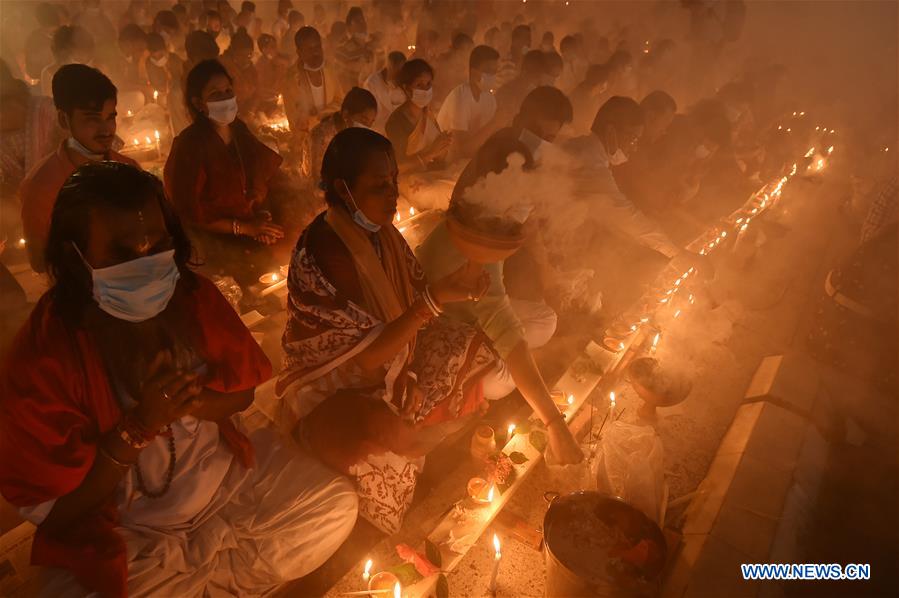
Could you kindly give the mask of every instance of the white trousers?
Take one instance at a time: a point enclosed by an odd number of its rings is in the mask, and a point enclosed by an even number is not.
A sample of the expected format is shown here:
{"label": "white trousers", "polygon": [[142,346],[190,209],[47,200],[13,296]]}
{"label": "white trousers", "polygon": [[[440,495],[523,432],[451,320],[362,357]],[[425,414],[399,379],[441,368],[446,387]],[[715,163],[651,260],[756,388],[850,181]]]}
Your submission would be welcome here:
{"label": "white trousers", "polygon": [[[546,303],[515,299],[511,299],[511,304],[524,328],[524,339],[530,349],[542,347],[551,339],[556,330],[557,324],[557,315]],[[504,361],[500,361],[494,371],[486,375],[483,380],[483,390],[485,398],[489,400],[498,400],[515,390],[516,386],[509,370]]]}
{"label": "white trousers", "polygon": [[[235,462],[221,486],[231,490],[217,496],[206,511],[186,529],[127,527],[118,528],[126,542],[128,557],[128,592],[130,597],[147,596],[258,596],[277,585],[307,575],[325,562],[348,537],[356,521],[358,499],[354,487],[348,479],[335,473],[316,460],[283,443],[269,427],[250,433],[256,452],[257,466],[247,471]],[[66,570],[47,569],[41,596],[83,596],[87,594]]]}

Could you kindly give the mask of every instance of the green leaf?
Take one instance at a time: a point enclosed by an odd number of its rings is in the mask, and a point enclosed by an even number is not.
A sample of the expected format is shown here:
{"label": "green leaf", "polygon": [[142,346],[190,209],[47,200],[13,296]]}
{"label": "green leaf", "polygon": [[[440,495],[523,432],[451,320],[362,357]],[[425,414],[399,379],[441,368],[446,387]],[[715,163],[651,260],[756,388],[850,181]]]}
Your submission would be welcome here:
{"label": "green leaf", "polygon": [[529,460],[525,454],[516,451],[509,454],[509,458],[514,464],[519,465],[525,463]]}
{"label": "green leaf", "polygon": [[530,433],[529,437],[529,441],[532,446],[537,450],[542,453],[546,449],[547,445],[547,440],[546,436],[544,432],[537,430],[535,430]]}
{"label": "green leaf", "polygon": [[429,540],[425,539],[425,554],[427,558],[434,566],[438,568],[442,567],[442,555],[438,546]]}
{"label": "green leaf", "polygon": [[438,577],[436,587],[436,598],[449,598],[449,590],[448,581],[445,575],[441,573]]}
{"label": "green leaf", "polygon": [[423,578],[418,572],[413,563],[403,563],[388,570],[394,574],[403,586],[411,586]]}

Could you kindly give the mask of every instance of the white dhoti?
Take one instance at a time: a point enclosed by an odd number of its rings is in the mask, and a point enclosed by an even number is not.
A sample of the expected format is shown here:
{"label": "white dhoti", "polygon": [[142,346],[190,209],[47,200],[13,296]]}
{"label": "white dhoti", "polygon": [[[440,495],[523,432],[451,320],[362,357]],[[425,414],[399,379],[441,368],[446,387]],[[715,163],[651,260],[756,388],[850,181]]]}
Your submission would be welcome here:
{"label": "white dhoti", "polygon": [[[231,458],[223,479],[207,505],[188,522],[163,526],[149,525],[143,514],[164,513],[161,504],[169,495],[156,499],[139,496],[129,507],[122,506],[122,527],[118,528],[127,545],[129,596],[246,596],[259,595],[279,584],[304,576],[322,565],[347,538],[355,523],[357,511],[357,495],[351,482],[295,448],[286,444],[269,428],[261,428],[248,434],[256,450],[256,467],[247,469]],[[67,571],[47,570],[42,596],[85,596],[85,592]],[[230,449],[220,442],[213,453],[194,465],[201,469],[194,474],[204,476],[203,466],[215,469],[215,462],[231,456],[219,453]]]}

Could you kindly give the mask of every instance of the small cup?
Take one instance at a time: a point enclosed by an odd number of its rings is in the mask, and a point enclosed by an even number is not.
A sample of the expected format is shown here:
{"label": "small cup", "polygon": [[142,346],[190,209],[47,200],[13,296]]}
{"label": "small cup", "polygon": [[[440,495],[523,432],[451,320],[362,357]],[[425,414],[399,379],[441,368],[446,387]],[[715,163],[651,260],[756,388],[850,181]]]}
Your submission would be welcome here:
{"label": "small cup", "polygon": [[495,431],[490,426],[482,425],[476,429],[471,441],[470,448],[471,453],[474,458],[479,461],[485,461],[490,455],[496,451]]}
{"label": "small cup", "polygon": [[259,277],[259,283],[266,285],[271,285],[281,281],[283,279],[280,273],[276,272],[270,272],[264,274]]}
{"label": "small cup", "polygon": [[467,485],[467,490],[470,500],[477,505],[483,506],[487,505],[491,502],[488,498],[490,488],[490,484],[486,479],[475,477],[470,479]]}
{"label": "small cup", "polygon": [[[399,579],[392,573],[387,571],[383,571],[375,574],[370,578],[368,588],[369,592],[380,590],[392,590]],[[371,594],[369,595],[373,598],[382,598],[389,594],[381,593]],[[392,594],[389,595],[392,598]]]}

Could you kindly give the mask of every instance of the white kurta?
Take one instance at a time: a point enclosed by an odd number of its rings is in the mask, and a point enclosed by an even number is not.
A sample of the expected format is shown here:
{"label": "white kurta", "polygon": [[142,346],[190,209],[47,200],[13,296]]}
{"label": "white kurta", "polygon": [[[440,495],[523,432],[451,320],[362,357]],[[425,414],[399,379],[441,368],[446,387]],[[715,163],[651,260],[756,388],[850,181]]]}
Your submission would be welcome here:
{"label": "white kurta", "polygon": [[438,114],[437,121],[442,131],[456,131],[475,132],[482,128],[492,119],[496,112],[497,104],[494,95],[485,90],[481,92],[480,97],[475,100],[470,83],[466,82],[453,89],[445,99]]}
{"label": "white kurta", "polygon": [[382,134],[385,134],[385,125],[387,120],[394,110],[405,102],[406,98],[402,90],[395,86],[387,83],[381,75],[381,71],[377,71],[368,76],[363,85],[363,87],[372,93],[376,98],[378,105],[377,115],[372,128]]}
{"label": "white kurta", "polygon": [[[326,561],[346,539],[356,522],[357,495],[350,481],[282,441],[270,427],[262,427],[248,434],[256,451],[256,466],[248,470],[238,463],[219,439],[217,425],[185,417],[198,425],[186,426],[184,420],[174,426],[178,458],[172,485],[164,497],[153,499],[137,494],[129,505],[126,500],[132,488],[131,473],[120,488],[121,533],[128,549],[128,596],[257,596],[277,585],[307,575]],[[168,463],[168,450],[159,438],[141,454],[142,471],[149,490],[160,486]],[[41,596],[82,596],[86,594],[67,571],[47,569]]]}

